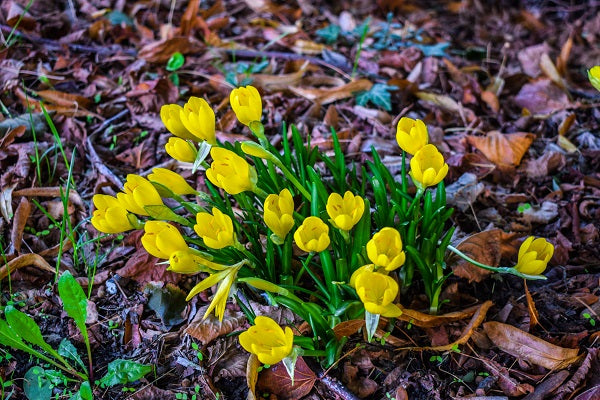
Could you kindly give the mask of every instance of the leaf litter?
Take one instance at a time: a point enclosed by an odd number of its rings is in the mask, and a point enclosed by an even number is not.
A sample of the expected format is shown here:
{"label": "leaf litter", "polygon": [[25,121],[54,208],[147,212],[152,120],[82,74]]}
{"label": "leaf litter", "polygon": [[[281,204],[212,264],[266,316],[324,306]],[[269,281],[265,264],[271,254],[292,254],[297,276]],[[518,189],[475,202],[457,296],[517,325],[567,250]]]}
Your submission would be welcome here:
{"label": "leaf litter", "polygon": [[[61,256],[60,270],[70,270],[89,291],[99,319],[90,327],[96,369],[103,370],[116,358],[135,358],[158,367],[157,379],[138,383],[133,398],[174,398],[201,392],[201,398],[245,398],[250,388],[257,399],[267,392],[274,398],[386,398],[463,398],[546,394],[555,398],[595,399],[599,392],[598,328],[600,267],[599,95],[590,87],[584,72],[599,60],[594,44],[600,36],[597,4],[582,6],[543,1],[521,1],[515,8],[486,4],[473,8],[466,2],[426,3],[389,1],[342,5],[318,1],[281,4],[270,1],[186,1],[149,7],[143,2],[117,2],[109,6],[97,0],[84,0],[63,9],[50,0],[32,2],[9,0],[0,4],[0,85],[2,89],[0,127],[0,272],[3,306],[9,299],[9,289],[39,323],[46,338],[71,336],[80,349],[83,343],[68,323],[44,323],[41,314],[54,321],[60,313],[53,284],[57,256]],[[171,309],[165,305],[166,291],[144,296],[144,286],[158,282],[187,291],[196,280],[172,274],[136,245],[138,237],[130,232],[120,237],[98,237],[87,221],[93,193],[115,194],[127,174],[170,163],[163,150],[167,136],[158,115],[161,106],[195,95],[217,105],[217,124],[222,141],[238,133],[232,113],[223,112],[229,87],[253,83],[264,93],[266,133],[281,143],[280,121],[293,122],[322,149],[332,149],[330,125],[338,132],[349,157],[364,162],[373,144],[393,171],[401,170],[392,126],[399,115],[422,119],[441,134],[436,140],[450,160],[449,187],[455,184],[457,239],[465,238],[459,249],[491,265],[515,265],[515,240],[532,234],[550,238],[557,248],[545,281],[526,286],[514,277],[494,277],[457,264],[445,290],[443,312],[435,317],[422,312],[427,304],[412,292],[401,295],[404,313],[392,326],[380,325],[374,342],[366,343],[362,321],[350,321],[334,328],[337,336],[349,338],[340,364],[321,376],[319,366],[306,356],[297,367],[295,386],[288,382],[282,364],[257,373],[258,366],[249,362],[234,337],[248,325],[237,306],[231,305],[223,322],[201,318],[208,297]],[[64,219],[63,192],[71,158],[73,181],[66,210],[78,235],[62,239],[54,222]],[[260,298],[251,298],[253,310],[303,331],[300,321],[284,308],[268,308]],[[20,362],[0,361],[0,378],[4,381],[25,376],[24,354],[11,352]],[[182,68],[168,72],[166,64],[176,51],[185,57]],[[369,17],[369,31],[359,53],[356,32]],[[94,393],[108,399],[129,398],[119,388]],[[42,103],[57,126],[58,140],[51,132],[41,111]],[[23,399],[22,386],[15,382],[4,389]]]}

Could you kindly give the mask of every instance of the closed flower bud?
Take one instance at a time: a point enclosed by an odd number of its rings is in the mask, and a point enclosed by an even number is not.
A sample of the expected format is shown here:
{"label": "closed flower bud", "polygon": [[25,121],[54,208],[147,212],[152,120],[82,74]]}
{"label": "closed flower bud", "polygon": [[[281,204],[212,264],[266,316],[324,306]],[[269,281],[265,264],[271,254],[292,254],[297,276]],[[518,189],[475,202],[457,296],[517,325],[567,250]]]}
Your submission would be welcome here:
{"label": "closed flower bud", "polygon": [[320,252],[325,250],[330,244],[329,232],[329,228],[319,217],[311,216],[305,219],[300,227],[296,231],[294,234],[294,240],[299,248],[306,252]]}
{"label": "closed flower bud", "polygon": [[275,158],[275,156],[259,144],[250,141],[246,141],[241,143],[241,149],[245,154],[256,157],[276,162],[280,161]]}
{"label": "closed flower bud", "polygon": [[215,116],[214,112],[207,102],[204,99],[196,97],[191,97],[180,111],[180,118],[181,122],[186,129],[194,135],[196,140],[204,140],[211,144],[216,144],[215,127]]}
{"label": "closed flower bud", "polygon": [[355,285],[358,296],[363,303],[366,311],[372,314],[378,314],[387,317],[396,317],[403,313],[397,305],[392,303],[397,296],[399,288],[397,282],[391,277],[381,273],[366,270],[356,277]]}
{"label": "closed flower bud", "polygon": [[130,230],[134,228],[128,218],[128,211],[116,198],[108,195],[100,194],[93,195],[93,202],[96,209],[93,213],[91,220],[92,225],[100,232],[112,234],[113,233],[119,233]]}
{"label": "closed flower bud", "polygon": [[383,267],[388,271],[392,271],[403,265],[405,261],[405,254],[402,248],[402,242],[400,234],[395,228],[385,227],[375,234],[368,242],[366,246],[368,256],[371,261],[372,262],[379,267]]}
{"label": "closed flower bud", "polygon": [[594,88],[600,91],[600,65],[592,67],[589,71],[588,69],[588,77],[590,81]]}
{"label": "closed flower bud", "polygon": [[155,182],[160,184],[166,187],[174,193],[178,195],[195,194],[196,192],[185,180],[182,176],[177,173],[167,169],[163,168],[154,168],[148,178],[151,182]]}
{"label": "closed flower bud", "polygon": [[145,206],[158,205],[164,205],[160,196],[154,186],[146,179],[138,175],[133,174],[129,174],[124,185],[124,193],[118,193],[117,198],[123,207],[132,212],[139,215],[147,216],[149,215],[144,208]]}
{"label": "closed flower bud", "polygon": [[212,208],[213,214],[202,212],[198,213],[196,217],[197,223],[194,227],[195,232],[202,238],[206,246],[215,249],[219,249],[235,245],[236,239],[231,218],[215,207]]}
{"label": "closed flower bud", "polygon": [[182,122],[180,118],[180,114],[183,110],[183,108],[176,104],[168,104],[162,106],[160,112],[160,116],[163,123],[169,132],[170,132],[174,135],[183,139],[198,140],[195,136],[186,129]]}
{"label": "closed flower bud", "polygon": [[294,211],[294,204],[292,196],[288,189],[283,189],[279,195],[275,194],[270,194],[266,199],[264,203],[264,219],[265,223],[279,238],[284,239],[294,225],[293,213]]}
{"label": "closed flower bud", "polygon": [[552,257],[554,252],[554,246],[543,238],[536,238],[532,236],[524,241],[520,247],[518,255],[518,260],[517,264],[514,268],[521,273],[531,275],[541,275],[546,268],[548,263]]}
{"label": "closed flower bud", "polygon": [[163,221],[147,221],[144,226],[145,233],[141,239],[141,243],[148,253],[158,258],[165,259],[169,259],[171,255],[175,252],[188,249],[188,246],[184,239],[175,226]]}
{"label": "closed flower bud", "polygon": [[206,272],[210,273],[214,270],[222,270],[228,267],[225,265],[215,263],[195,253],[198,253],[188,248],[184,250],[179,250],[172,253],[169,258],[169,266],[168,270],[171,271],[182,274],[194,274],[200,272]]}
{"label": "closed flower bud", "polygon": [[428,143],[428,133],[426,125],[419,119],[415,120],[407,117],[402,117],[398,123],[397,126],[396,140],[401,149],[406,152],[413,155]]}
{"label": "closed flower bud", "polygon": [[415,184],[423,189],[430,186],[434,186],[443,180],[448,172],[448,166],[445,162],[443,156],[434,145],[428,144],[419,150],[413,157],[410,162],[411,169],[410,174]]}
{"label": "closed flower bud", "polygon": [[239,340],[242,347],[247,351],[256,355],[259,361],[264,364],[273,365],[278,363],[292,352],[293,342],[293,331],[288,327],[282,329],[275,321],[268,317],[262,316],[257,316],[254,321],[255,325],[239,335]]}
{"label": "closed flower bud", "polygon": [[334,226],[344,231],[349,231],[356,225],[361,218],[364,212],[364,200],[359,196],[353,195],[350,191],[346,191],[343,198],[337,193],[330,194],[326,206],[327,212]]}
{"label": "closed flower bud", "polygon": [[176,137],[171,137],[165,145],[165,149],[168,154],[174,159],[183,162],[193,163],[196,159],[197,155],[197,150],[193,144],[183,139]]}
{"label": "closed flower bud", "polygon": [[234,89],[230,94],[230,104],[238,120],[243,124],[248,126],[252,121],[260,121],[262,114],[262,102],[261,97],[257,89],[252,86],[247,86]]}
{"label": "closed flower bud", "polygon": [[247,161],[233,152],[223,148],[213,147],[210,152],[213,159],[211,166],[206,172],[206,174],[211,183],[223,189],[229,194],[233,195],[238,194],[244,191],[251,191],[256,188],[257,176],[255,168],[249,165]]}

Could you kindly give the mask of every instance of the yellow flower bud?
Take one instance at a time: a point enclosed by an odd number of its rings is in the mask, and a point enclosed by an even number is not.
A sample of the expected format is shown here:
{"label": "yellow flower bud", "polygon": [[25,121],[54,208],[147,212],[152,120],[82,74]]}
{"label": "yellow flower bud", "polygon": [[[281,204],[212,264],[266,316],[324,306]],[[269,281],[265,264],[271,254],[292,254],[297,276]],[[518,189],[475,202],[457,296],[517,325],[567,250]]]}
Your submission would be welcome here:
{"label": "yellow flower bud", "polygon": [[211,275],[196,285],[190,292],[186,298],[187,302],[197,294],[217,284],[219,285],[214,295],[212,300],[203,317],[204,319],[215,309],[215,316],[222,322],[227,301],[229,297],[232,285],[235,281],[238,272],[244,263],[243,262],[232,266],[228,266],[224,269]]}
{"label": "yellow flower bud", "polygon": [[260,121],[262,114],[262,102],[261,97],[257,89],[252,86],[247,86],[234,89],[230,94],[230,103],[232,108],[235,113],[237,118],[242,124],[247,125],[254,121]]}
{"label": "yellow flower bud", "polygon": [[355,270],[351,276],[349,283],[350,286],[354,288],[357,286],[355,286],[356,282],[356,279],[361,273],[365,271],[374,272],[375,270],[375,265],[373,264],[369,264],[360,267],[356,270]]}
{"label": "yellow flower bud", "polygon": [[241,143],[241,149],[245,154],[256,157],[268,160],[277,161],[273,154],[266,150],[265,148],[258,144],[250,141],[246,141]]}
{"label": "yellow flower bud", "polygon": [[410,162],[411,172],[410,170],[410,175],[416,185],[422,188],[436,185],[443,180],[448,172],[448,166],[445,162],[443,156],[434,145],[428,144],[418,151],[413,157]]}
{"label": "yellow flower bud", "polygon": [[170,132],[174,135],[183,139],[198,140],[192,133],[188,131],[182,123],[180,118],[180,114],[183,110],[183,108],[176,104],[168,104],[162,106],[160,112],[160,116],[163,123],[169,132]]}
{"label": "yellow flower bud", "polygon": [[524,274],[535,275],[541,275],[546,268],[548,263],[552,257],[554,252],[554,246],[543,238],[536,238],[532,236],[524,241],[520,247],[518,255],[518,260],[517,264],[514,268],[518,271]]}
{"label": "yellow flower bud", "polygon": [[213,147],[210,152],[213,159],[211,166],[206,172],[206,174],[211,183],[223,189],[228,193],[232,195],[238,194],[244,191],[251,191],[255,189],[257,180],[257,176],[255,168],[249,165],[247,161],[233,152],[223,148]]}
{"label": "yellow flower bud", "polygon": [[275,321],[268,317],[262,316],[257,316],[254,321],[255,325],[239,335],[239,340],[242,347],[247,351],[256,355],[259,361],[264,364],[274,365],[278,363],[292,352],[293,342],[293,331],[288,327],[282,329]]}
{"label": "yellow flower bud", "polygon": [[144,208],[145,206],[156,205],[164,205],[160,196],[152,184],[146,179],[138,175],[133,174],[129,174],[124,185],[124,193],[118,193],[117,198],[123,207],[132,212],[139,215],[147,216],[149,215]]}
{"label": "yellow flower bud", "polygon": [[590,81],[594,88],[600,91],[600,65],[597,65],[588,70],[588,77]]}
{"label": "yellow flower bud", "polygon": [[204,99],[196,97],[191,97],[180,111],[180,118],[181,122],[186,129],[194,135],[196,140],[200,139],[212,144],[216,144],[215,127],[215,116],[214,112],[207,102]]}
{"label": "yellow flower bud", "polygon": [[195,194],[196,192],[185,180],[180,174],[164,168],[154,168],[148,178],[151,182],[155,182],[160,184],[166,187],[174,193],[178,195]]}
{"label": "yellow flower bud", "polygon": [[147,221],[144,226],[145,233],[141,239],[141,243],[148,253],[158,258],[169,259],[172,254],[177,251],[188,250],[188,246],[184,239],[175,226],[163,221]]}
{"label": "yellow flower bud", "polygon": [[93,195],[93,202],[96,209],[93,213],[91,220],[92,225],[99,231],[105,233],[119,233],[130,230],[134,228],[128,218],[128,212],[118,200],[117,198],[108,195],[100,194]]}
{"label": "yellow flower bud", "polygon": [[368,256],[371,261],[372,262],[379,267],[383,267],[388,271],[392,271],[403,265],[405,261],[405,254],[401,247],[403,246],[400,234],[395,228],[385,227],[375,234],[369,241],[366,246]]}
{"label": "yellow flower bud", "polygon": [[327,212],[334,226],[341,230],[348,231],[352,229],[354,225],[356,225],[361,218],[364,212],[364,200],[358,195],[354,196],[350,191],[346,191],[343,198],[337,193],[330,194],[326,206]]}
{"label": "yellow flower bud", "polygon": [[193,163],[196,159],[197,155],[197,150],[193,144],[183,139],[176,137],[171,137],[165,145],[165,149],[168,154],[174,159],[183,162]]}
{"label": "yellow flower bud", "polygon": [[213,272],[213,270],[222,270],[228,267],[225,265],[215,263],[199,255],[188,248],[184,250],[179,250],[171,253],[169,260],[169,266],[168,270],[171,271],[182,274],[194,274],[200,272]]}
{"label": "yellow flower bud", "polygon": [[356,277],[355,285],[358,296],[363,303],[366,311],[372,314],[379,314],[385,317],[396,317],[403,313],[397,305],[392,303],[397,296],[399,288],[397,282],[391,277],[381,273],[366,270]]}
{"label": "yellow flower bud", "polygon": [[263,206],[264,212],[264,219],[265,223],[279,238],[284,239],[294,225],[293,213],[294,211],[294,204],[292,196],[288,189],[283,189],[279,195],[275,194],[270,194],[266,199]]}
{"label": "yellow flower bud", "polygon": [[306,252],[322,252],[330,245],[329,228],[319,217],[311,216],[305,219],[300,227],[294,232],[294,240],[299,248]]}
{"label": "yellow flower bud", "polygon": [[399,146],[403,151],[413,155],[428,143],[428,133],[426,125],[419,119],[415,120],[407,117],[402,117],[397,125],[396,139]]}
{"label": "yellow flower bud", "polygon": [[234,245],[236,241],[236,239],[231,218],[215,207],[212,210],[213,214],[202,212],[198,213],[196,217],[197,223],[194,227],[195,232],[203,239],[205,245],[213,249],[219,249]]}

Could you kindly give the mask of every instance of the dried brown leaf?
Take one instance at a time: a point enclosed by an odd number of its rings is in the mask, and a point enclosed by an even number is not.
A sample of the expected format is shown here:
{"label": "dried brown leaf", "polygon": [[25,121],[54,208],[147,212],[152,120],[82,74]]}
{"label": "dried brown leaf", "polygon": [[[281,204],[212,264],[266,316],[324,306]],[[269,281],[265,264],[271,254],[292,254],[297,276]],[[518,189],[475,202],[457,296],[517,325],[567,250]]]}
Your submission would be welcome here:
{"label": "dried brown leaf", "polygon": [[189,0],[188,4],[182,16],[180,26],[180,32],[182,36],[188,36],[194,27],[199,9],[200,0]]}
{"label": "dried brown leaf", "polygon": [[175,37],[168,39],[151,43],[145,46],[139,51],[138,56],[149,62],[158,63],[166,63],[175,52],[179,52],[183,54],[196,53],[200,52],[204,47],[200,42],[195,39],[186,37]]}
{"label": "dried brown leaf", "polygon": [[37,95],[41,97],[45,101],[49,103],[67,108],[72,108],[76,110],[80,108],[84,108],[86,109],[92,104],[91,100],[85,97],[79,95],[57,91],[58,90],[43,90],[37,92]]}
{"label": "dried brown leaf", "polygon": [[6,150],[11,143],[16,139],[14,138],[20,137],[24,134],[26,130],[26,126],[18,126],[14,128],[9,130],[1,139],[0,137],[0,151],[2,150]]}
{"label": "dried brown leaf", "polygon": [[255,354],[251,354],[247,361],[246,374],[246,380],[249,391],[247,396],[247,400],[257,400],[256,391],[256,386],[258,379],[258,369],[261,364],[258,358]]}
{"label": "dried brown leaf", "polygon": [[259,391],[271,393],[275,395],[280,399],[287,400],[297,400],[307,395],[312,389],[317,379],[316,375],[307,365],[302,357],[298,357],[295,368],[293,386],[287,371],[281,362],[265,370],[260,374],[257,386]]}
{"label": "dried brown leaf", "polygon": [[204,320],[203,317],[208,306],[200,308],[184,332],[195,338],[205,345],[209,343],[218,337],[225,335],[234,331],[246,323],[246,319],[243,313],[239,312],[236,312],[226,309],[222,322],[211,313]]}
{"label": "dried brown leaf", "polygon": [[[493,229],[472,235],[466,238],[458,244],[457,249],[476,261],[496,268],[500,264],[501,256],[501,249],[500,247],[502,231],[498,229]],[[469,280],[469,282],[480,282],[492,273],[491,271],[478,267],[458,256],[452,255],[447,264],[452,267],[453,273],[458,276]]]}
{"label": "dried brown leaf", "polygon": [[352,320],[344,321],[336,325],[333,329],[334,334],[338,340],[345,336],[345,337],[349,337],[354,334],[365,325],[364,319],[358,319]]}
{"label": "dried brown leaf", "polygon": [[328,88],[314,88],[290,87],[290,90],[297,94],[310,100],[314,101],[323,105],[331,103],[335,101],[350,97],[356,92],[368,90],[372,87],[372,82],[366,79],[359,79],[338,87]]}
{"label": "dried brown leaf", "polygon": [[469,109],[464,107],[448,95],[427,92],[419,91],[414,94],[420,99],[431,103],[439,107],[448,112],[458,114],[462,116],[469,122],[473,121],[475,119],[475,115],[473,111]]}
{"label": "dried brown leaf", "polygon": [[532,114],[547,114],[563,110],[571,105],[570,101],[564,91],[553,83],[550,79],[539,79],[534,82],[523,85],[514,100],[515,104],[527,110]]}
{"label": "dried brown leaf", "polygon": [[491,161],[500,167],[507,166],[518,166],[522,158],[529,148],[532,143],[535,136],[530,133],[520,132],[504,134],[498,131],[489,131],[485,137],[477,136],[467,136],[468,143],[480,151]]}
{"label": "dried brown leaf", "polygon": [[326,46],[320,43],[317,43],[312,41],[299,39],[300,40],[296,40],[291,48],[295,52],[301,54],[318,55],[322,53]]}
{"label": "dried brown leaf", "polygon": [[426,328],[431,328],[440,326],[467,318],[473,315],[480,307],[480,305],[476,305],[460,311],[457,311],[440,315],[433,315],[424,313],[411,309],[401,308],[403,313],[396,319],[408,322],[416,326]]}
{"label": "dried brown leaf", "polygon": [[527,303],[527,305],[530,317],[529,329],[531,330],[534,327],[539,324],[539,314],[536,308],[535,303],[532,297],[527,285],[526,280],[524,282],[524,286]]}
{"label": "dried brown leaf", "polygon": [[56,269],[54,268],[40,256],[34,253],[30,253],[28,254],[24,254],[15,258],[6,264],[0,267],[0,280],[2,280],[11,272],[23,267],[30,266],[34,266],[41,270],[52,274],[56,273]]}
{"label": "dried brown leaf", "polygon": [[[13,224],[10,237],[11,237],[11,246],[14,248],[15,252],[20,253],[23,235],[26,224],[28,219],[31,212],[31,204],[27,198],[22,197],[16,210],[14,215]],[[13,251],[8,251],[11,253]]]}
{"label": "dried brown leaf", "polygon": [[253,85],[268,91],[276,91],[287,90],[290,86],[299,85],[306,70],[307,62],[297,71],[292,73],[279,75],[265,74],[256,74],[250,75],[253,81]]}
{"label": "dried brown leaf", "polygon": [[540,57],[540,68],[549,79],[559,87],[565,91],[566,86],[563,79],[558,71],[556,67],[546,52]]}
{"label": "dried brown leaf", "polygon": [[550,343],[510,325],[492,321],[484,324],[484,330],[492,342],[503,351],[533,364],[541,366],[548,369],[562,369],[567,367],[579,359],[578,353],[578,349],[570,349],[561,347]]}

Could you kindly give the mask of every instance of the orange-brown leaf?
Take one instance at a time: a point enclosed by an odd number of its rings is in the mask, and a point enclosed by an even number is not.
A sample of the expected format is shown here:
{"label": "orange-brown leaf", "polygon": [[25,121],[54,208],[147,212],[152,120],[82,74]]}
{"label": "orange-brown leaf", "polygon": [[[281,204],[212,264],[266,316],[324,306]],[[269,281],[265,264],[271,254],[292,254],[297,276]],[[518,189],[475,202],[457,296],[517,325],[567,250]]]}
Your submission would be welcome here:
{"label": "orange-brown leaf", "polygon": [[518,166],[522,158],[529,148],[533,141],[534,135],[530,133],[520,132],[505,134],[498,131],[490,131],[485,137],[475,136],[467,136],[468,143],[483,153],[490,161],[499,166]]}
{"label": "orange-brown leaf", "polygon": [[298,357],[295,367],[294,378],[294,382],[293,386],[287,371],[281,362],[265,370],[260,374],[257,386],[260,392],[267,392],[276,395],[278,399],[291,400],[295,400],[300,399],[308,394],[312,389],[317,379],[315,373],[307,366],[302,357]]}

